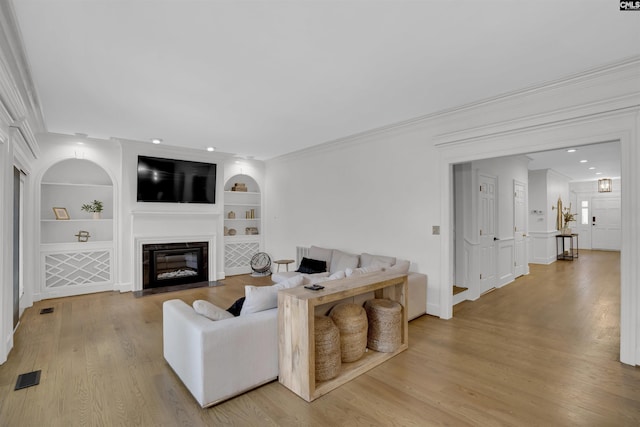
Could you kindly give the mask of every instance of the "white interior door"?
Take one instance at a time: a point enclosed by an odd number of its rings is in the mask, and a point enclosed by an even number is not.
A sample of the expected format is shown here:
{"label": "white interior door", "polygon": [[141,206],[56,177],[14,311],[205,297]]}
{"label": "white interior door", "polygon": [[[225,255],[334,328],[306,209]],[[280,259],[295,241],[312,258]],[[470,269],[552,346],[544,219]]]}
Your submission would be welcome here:
{"label": "white interior door", "polygon": [[480,293],[483,293],[496,286],[496,247],[495,243],[496,233],[496,201],[497,192],[496,186],[497,178],[486,175],[479,174],[479,223],[480,245]]}
{"label": "white interior door", "polygon": [[514,259],[514,271],[515,277],[523,276],[526,272],[526,265],[527,259],[525,238],[527,233],[527,214],[526,210],[527,192],[526,184],[514,180],[514,250],[515,254]]}
{"label": "white interior door", "polygon": [[592,210],[591,214],[592,218],[592,249],[615,250],[620,250],[621,246],[621,198],[594,198],[592,200]]}

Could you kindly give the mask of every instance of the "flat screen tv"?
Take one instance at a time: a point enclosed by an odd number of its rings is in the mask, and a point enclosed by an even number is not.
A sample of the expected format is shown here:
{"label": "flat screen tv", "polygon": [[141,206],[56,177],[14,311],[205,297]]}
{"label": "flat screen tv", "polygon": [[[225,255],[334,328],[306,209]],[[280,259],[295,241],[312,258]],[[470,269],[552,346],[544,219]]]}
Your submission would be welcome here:
{"label": "flat screen tv", "polygon": [[137,202],[192,203],[201,203],[214,204],[216,193],[216,164],[142,156],[138,156],[137,177]]}

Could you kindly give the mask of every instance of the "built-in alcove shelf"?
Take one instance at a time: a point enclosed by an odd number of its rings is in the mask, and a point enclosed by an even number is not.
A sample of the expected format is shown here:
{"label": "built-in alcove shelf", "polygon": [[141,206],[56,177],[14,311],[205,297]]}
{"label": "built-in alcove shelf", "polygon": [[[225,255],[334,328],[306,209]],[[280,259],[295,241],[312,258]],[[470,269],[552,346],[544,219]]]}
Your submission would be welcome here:
{"label": "built-in alcove shelf", "polygon": [[[239,174],[231,177],[226,182],[224,188],[224,208],[225,274],[230,275],[251,273],[250,262],[253,255],[260,251],[262,230],[261,211],[262,202],[258,184],[254,178],[248,175]],[[245,184],[247,191],[230,191],[236,183]],[[247,234],[247,228],[256,228],[259,234]],[[253,218],[247,218],[247,212],[253,211]],[[235,230],[235,235],[229,235],[230,230]]]}

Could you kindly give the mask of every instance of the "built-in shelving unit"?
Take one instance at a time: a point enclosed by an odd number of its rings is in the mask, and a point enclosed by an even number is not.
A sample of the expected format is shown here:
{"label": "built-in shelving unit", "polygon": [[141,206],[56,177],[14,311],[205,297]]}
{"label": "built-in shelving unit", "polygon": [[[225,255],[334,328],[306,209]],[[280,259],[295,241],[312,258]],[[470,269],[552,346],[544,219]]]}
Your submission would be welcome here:
{"label": "built-in shelving unit", "polygon": [[[250,263],[251,257],[260,250],[262,225],[261,216],[262,211],[261,200],[261,194],[257,182],[251,177],[247,175],[234,175],[225,183],[224,202],[225,268],[225,274],[230,275],[251,273]],[[246,188],[246,191],[234,191],[239,188]]]}
{"label": "built-in shelving unit", "polygon": [[[111,179],[104,169],[95,163],[84,159],[66,159],[55,164],[48,169],[43,176],[40,187],[40,244],[42,279],[41,293],[42,298],[73,295],[110,289],[113,283],[114,197],[114,189]],[[92,213],[81,210],[82,205],[90,203],[94,200],[103,201],[104,208],[100,219],[94,219]],[[53,208],[64,208],[70,219],[56,219]],[[78,236],[81,230],[89,234],[88,241],[81,241]]]}

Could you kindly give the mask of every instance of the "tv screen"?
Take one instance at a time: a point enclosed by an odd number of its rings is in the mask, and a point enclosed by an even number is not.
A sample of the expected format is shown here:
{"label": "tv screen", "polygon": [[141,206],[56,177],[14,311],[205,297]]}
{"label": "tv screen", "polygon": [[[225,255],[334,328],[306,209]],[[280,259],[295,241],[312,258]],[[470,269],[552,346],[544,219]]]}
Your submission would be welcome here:
{"label": "tv screen", "polygon": [[142,156],[138,156],[137,179],[137,201],[144,202],[189,203],[205,203],[214,204],[216,193],[216,164]]}

